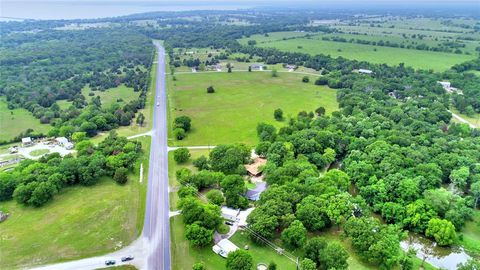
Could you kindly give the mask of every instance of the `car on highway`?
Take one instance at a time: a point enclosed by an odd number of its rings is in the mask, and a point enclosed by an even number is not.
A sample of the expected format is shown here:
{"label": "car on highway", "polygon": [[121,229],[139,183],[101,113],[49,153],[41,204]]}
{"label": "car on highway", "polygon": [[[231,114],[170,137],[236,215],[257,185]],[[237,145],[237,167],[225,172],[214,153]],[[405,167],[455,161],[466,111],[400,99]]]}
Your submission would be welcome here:
{"label": "car on highway", "polygon": [[107,260],[106,262],[105,260],[105,265],[109,266],[110,265],[115,265],[116,263],[116,261],[114,260]]}
{"label": "car on highway", "polygon": [[125,256],[127,257],[122,257],[121,260],[123,262],[125,262],[133,260],[135,258],[132,256]]}
{"label": "car on highway", "polygon": [[161,104],[158,102],[157,101],[156,106],[159,106]]}

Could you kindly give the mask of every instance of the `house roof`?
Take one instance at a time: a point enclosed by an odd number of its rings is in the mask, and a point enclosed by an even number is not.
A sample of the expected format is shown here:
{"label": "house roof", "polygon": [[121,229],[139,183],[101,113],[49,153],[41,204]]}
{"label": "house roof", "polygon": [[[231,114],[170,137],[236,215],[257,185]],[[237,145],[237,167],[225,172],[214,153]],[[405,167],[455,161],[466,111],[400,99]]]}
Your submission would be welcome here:
{"label": "house roof", "polygon": [[245,169],[251,174],[254,175],[256,175],[260,173],[260,166],[262,166],[266,164],[267,160],[263,158],[258,157],[256,158],[255,158],[253,163],[245,165]]}
{"label": "house roof", "polygon": [[68,143],[68,139],[65,137],[59,137],[55,139],[57,142],[63,144]]}
{"label": "house roof", "polygon": [[234,209],[227,207],[225,207],[225,206],[221,208],[221,212],[222,216],[224,216],[237,217],[240,211],[238,209]]}
{"label": "house roof", "polygon": [[257,194],[262,193],[267,187],[267,183],[263,182],[258,182],[260,183],[257,183],[256,187],[252,189],[247,190],[246,195],[248,197],[253,196]]}
{"label": "house roof", "polygon": [[22,138],[22,143],[28,143],[32,142],[31,137],[24,137],[26,138]]}

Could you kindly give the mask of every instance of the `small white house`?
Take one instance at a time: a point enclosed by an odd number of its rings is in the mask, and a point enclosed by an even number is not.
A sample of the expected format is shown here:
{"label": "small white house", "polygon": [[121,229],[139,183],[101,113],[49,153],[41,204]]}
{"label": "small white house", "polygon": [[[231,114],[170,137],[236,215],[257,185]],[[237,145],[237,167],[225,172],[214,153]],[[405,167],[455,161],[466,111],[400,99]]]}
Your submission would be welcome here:
{"label": "small white house", "polygon": [[261,71],[264,70],[264,66],[260,64],[252,64],[251,66],[252,70],[257,70]]}
{"label": "small white house", "polygon": [[364,69],[358,69],[358,73],[367,74],[371,74],[374,72],[372,70]]}
{"label": "small white house", "polygon": [[26,147],[33,145],[33,141],[32,141],[31,137],[24,137],[26,138],[22,138],[22,144],[25,148]]}
{"label": "small white house", "polygon": [[212,250],[217,254],[225,258],[227,258],[228,254],[239,249],[236,245],[227,239],[221,239],[217,244],[212,247]]}
{"label": "small white house", "polygon": [[236,222],[239,214],[240,212],[241,211],[237,209],[233,209],[228,207],[222,207],[221,210],[221,216],[225,219],[231,221]]}

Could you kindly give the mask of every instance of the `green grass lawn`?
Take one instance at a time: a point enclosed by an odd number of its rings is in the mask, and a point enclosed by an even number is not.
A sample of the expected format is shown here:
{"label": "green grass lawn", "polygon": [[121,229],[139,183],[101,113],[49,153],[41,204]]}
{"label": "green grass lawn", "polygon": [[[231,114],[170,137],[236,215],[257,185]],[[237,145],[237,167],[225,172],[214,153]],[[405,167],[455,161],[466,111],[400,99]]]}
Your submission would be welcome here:
{"label": "green grass lawn", "polygon": [[[171,189],[175,190],[180,187],[180,183],[177,182],[176,177],[176,171],[182,168],[187,168],[193,171],[193,172],[197,172],[197,169],[192,165],[193,160],[204,154],[207,158],[209,154],[209,150],[205,149],[192,149],[194,150],[189,150],[191,155],[190,159],[186,163],[179,164],[174,161],[173,155],[173,151],[168,152],[168,161],[169,165],[168,167],[169,185]],[[178,198],[177,192],[171,192],[169,197],[170,201],[170,208],[172,211],[177,210],[177,206]]]}
{"label": "green grass lawn", "polygon": [[0,97],[0,140],[8,140],[12,139],[20,134],[30,128],[37,132],[47,133],[51,128],[51,126],[47,124],[41,124],[39,119],[37,119],[27,110],[22,108],[18,108],[11,110],[8,109],[7,103],[4,97]]}
{"label": "green grass lawn", "polygon": [[[301,80],[304,75],[292,73],[279,73],[279,77],[273,78],[269,72],[234,72],[232,73],[214,73],[176,74],[177,81],[173,81],[169,75],[168,86],[169,121],[170,125],[176,116],[187,115],[192,118],[192,130],[188,133],[187,138],[181,141],[174,140],[170,129],[170,145],[216,145],[224,143],[240,142],[253,145],[258,141],[256,133],[256,125],[260,122],[267,122],[279,127],[286,123],[274,121],[273,111],[278,108],[283,109],[285,118],[296,115],[301,110],[313,111],[320,106],[325,106],[328,115],[339,108],[336,99],[336,91],[327,87],[314,85],[313,83],[302,83]],[[217,90],[214,94],[206,94],[206,88],[211,85]],[[314,76],[310,76],[311,81],[314,81]]]}
{"label": "green grass lawn", "polygon": [[268,265],[271,262],[275,262],[277,265],[277,269],[282,270],[295,270],[296,268],[295,263],[286,257],[278,253],[273,249],[268,246],[255,243],[250,238],[247,234],[241,231],[238,231],[229,239],[241,249],[243,249],[247,244],[249,248],[249,253],[252,255],[254,264],[263,263]]}
{"label": "green grass lawn", "polygon": [[50,150],[48,149],[37,149],[39,150],[34,150],[29,153],[30,155],[35,157],[37,156],[41,156],[50,152]]}
{"label": "green grass lawn", "polygon": [[462,231],[461,234],[463,235],[463,239],[460,240],[460,244],[467,250],[471,252],[475,253],[480,256],[480,210],[476,210],[475,213],[473,221],[471,221],[467,222],[465,227]]}
{"label": "green grass lawn", "polygon": [[316,39],[296,38],[298,39],[285,40],[262,43],[256,45],[262,47],[273,47],[283,51],[294,52],[301,52],[314,55],[319,54],[329,55],[333,57],[341,56],[349,59],[353,59],[375,63],[383,63],[391,65],[397,65],[400,63],[419,69],[432,69],[436,71],[443,71],[449,68],[455,64],[464,62],[475,58],[475,55],[466,55],[449,53],[426,51],[397,48],[375,46],[352,43],[344,43],[340,42],[326,41]]}
{"label": "green grass lawn", "polygon": [[125,104],[129,102],[138,98],[140,92],[134,92],[132,88],[128,87],[122,84],[117,87],[108,89],[104,91],[93,91],[94,96],[89,96],[89,93],[92,92],[89,86],[85,86],[82,90],[82,93],[85,97],[88,103],[93,97],[98,96],[100,97],[103,107],[107,107],[113,104],[118,103],[117,100],[122,99],[122,104]]}
{"label": "green grass lawn", "polygon": [[[457,109],[452,106],[451,108],[450,108],[452,112],[458,115],[467,121],[474,126],[478,128],[480,128],[480,113],[476,113],[472,116],[468,116],[459,112]],[[459,121],[459,120],[453,117],[452,116],[452,121],[460,123],[463,123]]]}
{"label": "green grass lawn", "polygon": [[[10,212],[10,217],[0,225],[0,259],[3,268],[8,269],[78,259],[103,254],[120,248],[127,245],[140,235],[143,224],[148,168],[149,138],[141,138],[146,153],[136,164],[134,170],[129,176],[129,180],[125,186],[118,185],[110,177],[105,177],[97,184],[91,187],[77,186],[66,188],[51,201],[44,206],[39,208],[21,206],[14,201],[2,202],[2,208]],[[139,184],[139,168],[142,161],[144,165],[144,181]]]}

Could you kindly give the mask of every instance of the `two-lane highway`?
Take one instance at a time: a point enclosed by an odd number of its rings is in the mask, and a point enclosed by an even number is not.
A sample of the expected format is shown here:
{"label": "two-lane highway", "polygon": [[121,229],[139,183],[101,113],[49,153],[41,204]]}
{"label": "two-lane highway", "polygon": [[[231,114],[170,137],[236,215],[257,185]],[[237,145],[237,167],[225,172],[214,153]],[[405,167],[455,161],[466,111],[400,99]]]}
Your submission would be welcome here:
{"label": "two-lane highway", "polygon": [[157,42],[155,42],[158,54],[156,91],[151,144],[148,188],[144,227],[143,232],[146,262],[145,269],[160,270],[170,270],[170,236],[169,213],[168,174],[168,148],[167,143],[168,137],[167,128],[167,105],[165,75],[165,52],[163,47]]}

